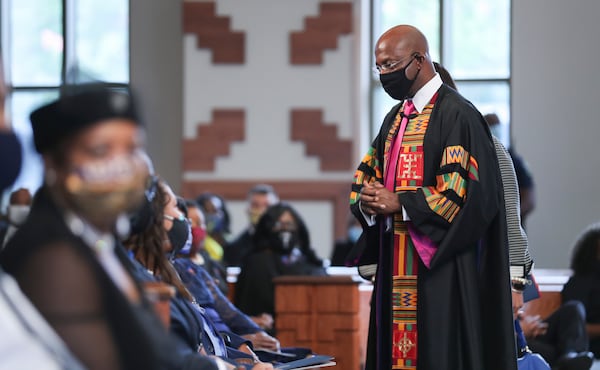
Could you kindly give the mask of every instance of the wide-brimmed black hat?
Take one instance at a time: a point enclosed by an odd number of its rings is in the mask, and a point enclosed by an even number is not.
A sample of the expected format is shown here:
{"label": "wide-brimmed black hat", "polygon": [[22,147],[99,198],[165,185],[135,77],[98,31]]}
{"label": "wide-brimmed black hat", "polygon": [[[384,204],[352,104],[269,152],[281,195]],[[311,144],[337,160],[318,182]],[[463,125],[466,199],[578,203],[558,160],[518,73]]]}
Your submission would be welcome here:
{"label": "wide-brimmed black hat", "polygon": [[140,124],[133,97],[129,91],[116,90],[101,83],[87,86],[77,86],[63,91],[60,98],[33,111],[30,116],[33,132],[34,143],[37,151],[42,154],[57,147],[62,142],[85,128],[105,120],[115,118],[124,118]]}

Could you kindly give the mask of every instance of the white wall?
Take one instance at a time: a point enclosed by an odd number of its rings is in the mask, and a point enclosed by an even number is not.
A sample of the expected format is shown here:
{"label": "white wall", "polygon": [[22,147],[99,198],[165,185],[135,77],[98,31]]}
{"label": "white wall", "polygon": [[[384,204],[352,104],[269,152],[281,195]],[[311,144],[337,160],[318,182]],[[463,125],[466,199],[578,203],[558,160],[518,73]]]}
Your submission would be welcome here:
{"label": "white wall", "polygon": [[597,192],[600,181],[600,125],[597,110],[600,99],[600,75],[597,70],[600,63],[600,0],[514,0],[513,4],[512,69],[512,119],[513,143],[528,163],[534,175],[537,192],[537,207],[528,219],[527,230],[530,241],[530,248],[538,267],[568,268],[571,245],[581,230],[590,223],[600,220],[600,199]]}

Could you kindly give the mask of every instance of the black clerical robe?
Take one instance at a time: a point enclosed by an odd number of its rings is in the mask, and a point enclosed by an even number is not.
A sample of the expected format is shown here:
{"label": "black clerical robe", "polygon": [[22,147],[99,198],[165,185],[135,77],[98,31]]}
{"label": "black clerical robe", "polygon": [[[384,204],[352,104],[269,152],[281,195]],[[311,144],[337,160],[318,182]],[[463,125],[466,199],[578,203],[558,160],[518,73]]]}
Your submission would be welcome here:
{"label": "black clerical robe", "polygon": [[[516,370],[516,358],[511,303],[508,254],[501,179],[494,148],[487,125],[478,111],[454,90],[443,84],[438,93],[423,141],[423,186],[414,191],[399,192],[398,197],[414,227],[433,241],[437,249],[427,268],[419,258],[417,285],[417,327],[418,337],[417,354],[419,370]],[[392,283],[392,248],[382,248],[386,255],[379,255],[379,242],[392,246],[391,233],[380,232],[385,228],[385,219],[379,215],[374,226],[369,226],[359,208],[359,195],[363,180],[383,182],[383,164],[385,141],[401,104],[389,111],[371,149],[359,167],[352,186],[351,209],[365,229],[366,243],[358,243],[362,249],[359,264],[378,263],[374,292],[382,292],[383,299],[378,302],[373,298],[366,369],[379,370],[391,369]],[[477,161],[469,167],[457,163],[449,164],[446,157],[458,146]],[[449,173],[458,173],[466,183],[466,193],[462,196],[453,192],[447,183]],[[442,202],[450,202],[459,210],[449,218],[435,204]],[[379,363],[375,362],[379,350]]]}

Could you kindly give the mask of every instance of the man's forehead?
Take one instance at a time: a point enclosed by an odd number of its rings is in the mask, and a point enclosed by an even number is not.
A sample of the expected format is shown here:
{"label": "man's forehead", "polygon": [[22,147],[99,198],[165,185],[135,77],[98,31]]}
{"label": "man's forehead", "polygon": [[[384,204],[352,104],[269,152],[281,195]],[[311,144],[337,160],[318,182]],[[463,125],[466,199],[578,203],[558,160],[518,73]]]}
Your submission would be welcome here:
{"label": "man's forehead", "polygon": [[378,44],[375,50],[375,57],[378,59],[401,59],[405,57],[409,56],[412,51],[411,49],[407,47],[405,43],[399,42],[396,40],[387,40]]}
{"label": "man's forehead", "polygon": [[407,37],[402,34],[398,33],[388,33],[390,34],[385,34],[381,36],[376,45],[376,50],[393,50],[400,49],[400,50],[409,48],[410,41]]}
{"label": "man's forehead", "polygon": [[250,202],[253,204],[258,204],[267,203],[269,202],[268,195],[269,194],[263,193],[255,193],[251,195]]}

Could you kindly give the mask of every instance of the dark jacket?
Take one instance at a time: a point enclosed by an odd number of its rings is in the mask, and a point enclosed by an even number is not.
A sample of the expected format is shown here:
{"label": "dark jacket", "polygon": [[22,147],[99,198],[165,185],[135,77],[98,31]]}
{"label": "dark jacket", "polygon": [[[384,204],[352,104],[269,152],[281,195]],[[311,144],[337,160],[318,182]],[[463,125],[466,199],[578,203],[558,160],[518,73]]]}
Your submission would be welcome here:
{"label": "dark jacket", "polygon": [[[0,255],[0,263],[5,270],[15,277],[24,293],[61,337],[72,351],[87,366],[91,366],[80,354],[88,352],[90,348],[78,346],[77,335],[85,335],[86,330],[107,330],[116,351],[120,369],[163,369],[156,354],[162,351],[160,338],[165,332],[158,320],[144,300],[141,305],[132,305],[115,285],[95,256],[93,250],[80,238],[73,234],[66,224],[62,213],[50,197],[47,188],[41,188],[34,199],[29,217],[12,238]],[[66,334],[62,331],[67,326]]]}

